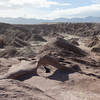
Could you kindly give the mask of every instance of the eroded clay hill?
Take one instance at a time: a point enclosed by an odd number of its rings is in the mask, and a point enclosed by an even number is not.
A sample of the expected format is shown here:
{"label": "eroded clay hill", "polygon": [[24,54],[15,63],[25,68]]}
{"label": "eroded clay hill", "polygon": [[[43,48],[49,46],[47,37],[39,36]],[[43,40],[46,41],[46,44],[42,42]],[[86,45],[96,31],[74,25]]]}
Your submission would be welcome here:
{"label": "eroded clay hill", "polygon": [[92,23],[65,23],[51,24],[29,25],[15,25],[5,24],[1,23],[0,26],[0,100],[100,100],[100,24]]}
{"label": "eroded clay hill", "polygon": [[49,36],[47,35],[51,36],[49,35],[53,36],[52,35],[54,36],[56,33],[60,33],[60,35],[63,33],[72,35],[85,36],[91,36],[100,34],[100,24],[84,23],[74,23],[76,24],[70,23],[64,23],[52,24],[48,24],[32,25],[13,25],[0,23],[0,34],[4,36],[5,38],[5,42],[7,45],[13,43],[11,42],[15,41],[16,37],[25,41],[30,40],[31,40],[33,36],[34,39],[34,34],[36,35],[40,35],[40,36],[44,35]]}

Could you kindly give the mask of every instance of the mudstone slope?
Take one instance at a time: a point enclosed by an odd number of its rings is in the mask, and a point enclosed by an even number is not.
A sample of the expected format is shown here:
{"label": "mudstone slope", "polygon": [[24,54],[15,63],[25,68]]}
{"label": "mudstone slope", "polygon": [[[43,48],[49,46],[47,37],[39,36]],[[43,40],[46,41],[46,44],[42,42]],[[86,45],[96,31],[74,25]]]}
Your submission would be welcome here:
{"label": "mudstone slope", "polygon": [[0,99],[3,100],[59,100],[100,100],[100,24],[94,23],[55,23],[51,24],[25,25],[12,25],[8,24],[0,23]]}

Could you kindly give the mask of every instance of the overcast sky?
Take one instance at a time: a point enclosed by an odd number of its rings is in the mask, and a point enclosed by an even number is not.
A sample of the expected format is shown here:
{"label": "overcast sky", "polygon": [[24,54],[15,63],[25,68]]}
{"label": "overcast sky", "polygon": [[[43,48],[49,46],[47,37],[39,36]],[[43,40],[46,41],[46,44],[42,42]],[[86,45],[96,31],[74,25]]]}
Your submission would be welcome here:
{"label": "overcast sky", "polygon": [[95,16],[100,17],[100,0],[0,0],[0,17],[20,17],[31,18],[35,18],[46,19],[44,18],[50,19],[61,18],[59,17],[67,18],[80,17]]}

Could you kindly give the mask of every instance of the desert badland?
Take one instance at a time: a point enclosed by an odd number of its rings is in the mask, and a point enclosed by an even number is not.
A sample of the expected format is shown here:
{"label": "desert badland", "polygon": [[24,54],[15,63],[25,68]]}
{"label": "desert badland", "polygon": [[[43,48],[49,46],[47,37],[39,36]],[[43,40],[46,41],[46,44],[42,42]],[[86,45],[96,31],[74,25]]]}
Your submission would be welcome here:
{"label": "desert badland", "polygon": [[60,23],[29,25],[17,25],[0,23],[0,100],[100,100],[100,24],[98,23]]}

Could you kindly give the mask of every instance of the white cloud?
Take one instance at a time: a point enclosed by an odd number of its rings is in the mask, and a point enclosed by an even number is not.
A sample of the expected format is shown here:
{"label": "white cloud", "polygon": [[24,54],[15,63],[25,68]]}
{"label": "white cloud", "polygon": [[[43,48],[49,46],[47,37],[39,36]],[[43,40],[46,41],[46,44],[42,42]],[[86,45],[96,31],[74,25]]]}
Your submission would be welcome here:
{"label": "white cloud", "polygon": [[[50,0],[0,0],[0,17],[26,17],[30,18],[28,17],[39,18],[45,18],[52,19],[62,17],[66,18],[79,17],[94,16],[99,16],[100,18],[100,3],[94,3],[90,5],[86,6],[79,7],[75,8],[69,8],[65,6],[67,5],[71,5],[68,3],[61,3],[56,1]],[[50,6],[51,9],[53,5],[55,9],[54,11],[49,9]],[[100,1],[100,0],[93,0],[93,1],[97,2],[95,1]],[[65,8],[61,9],[62,7],[63,5],[64,7]],[[48,9],[45,10],[45,8],[48,8]],[[44,10],[42,9],[40,8],[44,8]],[[60,5],[61,7],[59,7]],[[56,9],[57,8],[59,9]]]}
{"label": "white cloud", "polygon": [[59,3],[55,2],[49,2],[46,0],[10,0],[10,3],[13,5],[19,5],[23,6],[24,5],[29,5],[27,4],[35,6],[36,7],[50,7],[52,5],[57,5]]}
{"label": "white cloud", "polygon": [[92,0],[93,3],[100,3],[100,0]]}
{"label": "white cloud", "polygon": [[51,18],[52,19],[62,17],[69,18],[76,17],[80,17],[93,16],[100,16],[99,12],[100,14],[100,4],[92,4],[92,5],[80,7],[67,9],[57,9],[50,14],[49,14],[47,18]]}
{"label": "white cloud", "polygon": [[36,8],[42,8],[40,7],[48,8],[52,6],[56,6],[54,5],[58,6],[71,5],[68,3],[63,3],[63,4],[55,1],[47,0],[0,0],[0,5],[5,6],[5,5],[16,6],[17,7],[18,6],[23,7],[27,5],[31,5]]}
{"label": "white cloud", "polygon": [[[44,8],[52,8],[52,6],[55,8],[61,6],[71,5],[68,3],[61,3],[56,1],[50,0],[0,0],[0,17],[26,17],[24,16],[28,17],[41,18],[45,18],[45,17],[49,12],[50,14],[50,11],[48,12],[49,11]],[[43,8],[42,10],[40,9]]]}

